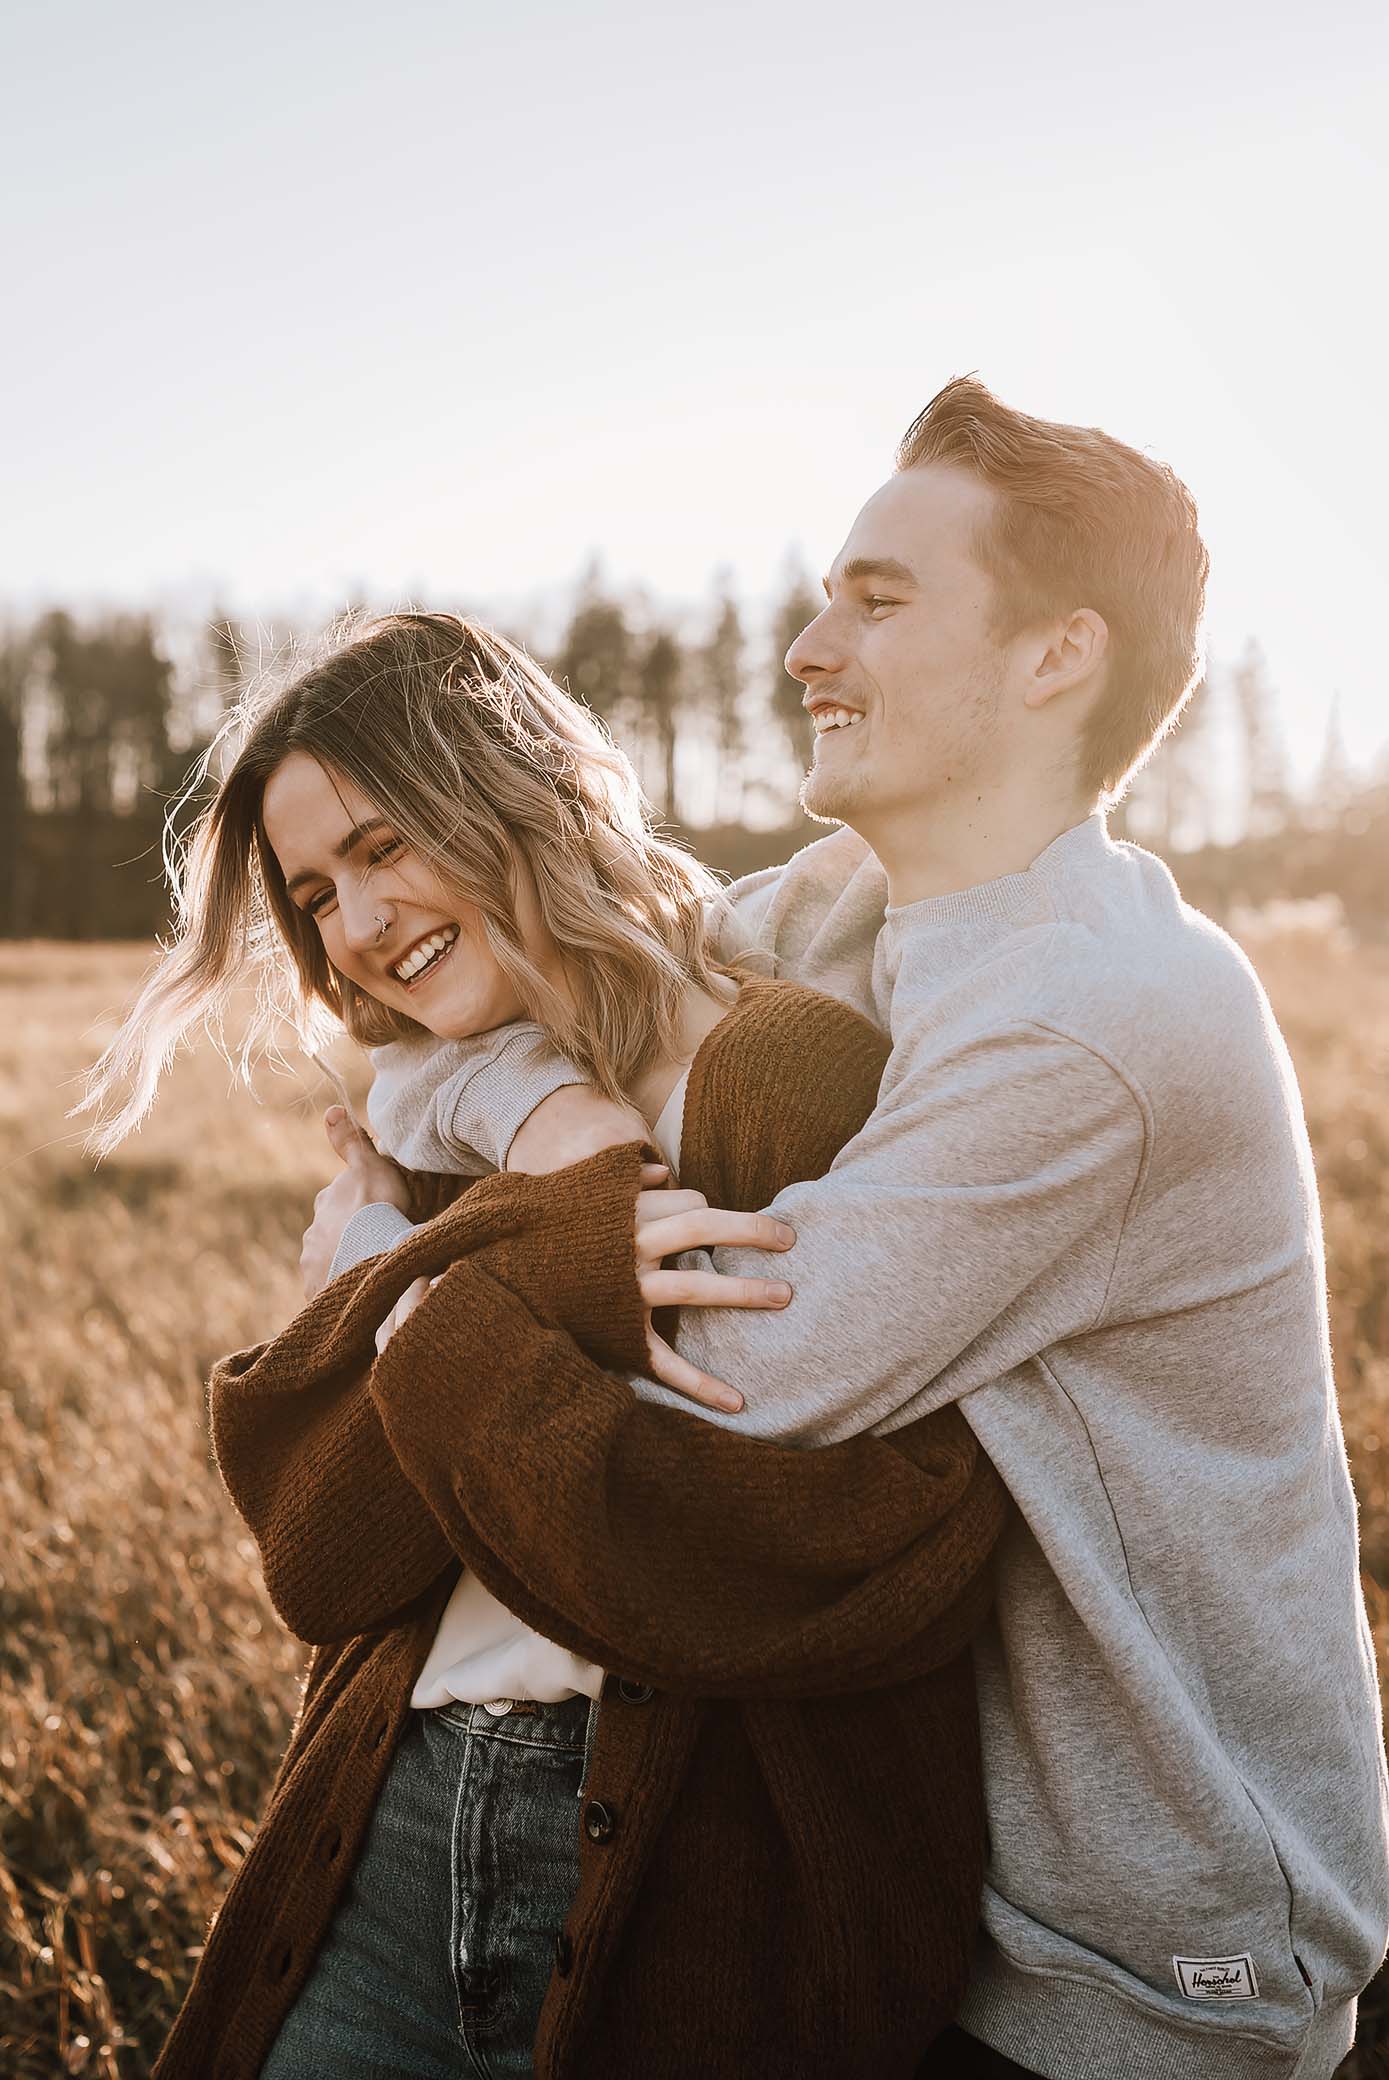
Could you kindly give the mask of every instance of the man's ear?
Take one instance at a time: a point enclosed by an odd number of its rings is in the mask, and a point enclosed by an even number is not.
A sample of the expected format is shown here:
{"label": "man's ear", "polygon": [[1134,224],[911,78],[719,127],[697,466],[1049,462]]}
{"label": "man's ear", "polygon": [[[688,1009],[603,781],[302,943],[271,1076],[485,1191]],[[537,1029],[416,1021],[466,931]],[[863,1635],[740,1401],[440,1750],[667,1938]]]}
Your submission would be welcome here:
{"label": "man's ear", "polygon": [[1107,657],[1108,629],[1104,618],[1090,608],[1080,608],[1050,630],[1044,647],[1034,664],[1030,682],[1024,695],[1024,706],[1039,708],[1056,696],[1093,681]]}

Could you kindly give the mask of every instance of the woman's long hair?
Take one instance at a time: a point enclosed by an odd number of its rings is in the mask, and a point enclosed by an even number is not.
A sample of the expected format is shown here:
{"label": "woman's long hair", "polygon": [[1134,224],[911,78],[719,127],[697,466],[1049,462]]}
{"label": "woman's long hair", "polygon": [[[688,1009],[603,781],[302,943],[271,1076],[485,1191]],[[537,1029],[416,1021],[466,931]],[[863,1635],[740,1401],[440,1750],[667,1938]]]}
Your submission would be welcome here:
{"label": "woman's long hair", "polygon": [[[634,770],[594,717],[503,636],[449,613],[406,612],[335,623],[318,655],[278,689],[249,686],[227,719],[207,762],[230,740],[240,748],[186,840],[166,832],[165,855],[176,925],[120,1029],[90,1073],[78,1110],[99,1114],[88,1146],[105,1155],[144,1118],[177,1045],[199,1024],[210,1033],[244,1081],[287,1022],[311,1056],[340,1030],[366,1046],[424,1034],[417,1022],[365,993],[330,965],[314,922],[290,899],[261,821],[265,783],[289,753],[305,752],[355,785],[458,898],[477,907],[488,945],[530,1017],[605,1094],[618,1098],[632,1075],[657,1052],[677,1050],[684,993],[728,971],[706,952],[705,908],[719,886],[693,855],[654,834]],[[556,990],[525,951],[515,919],[518,875],[528,875],[543,926],[561,955],[568,996]],[[249,982],[254,1000],[234,1053],[227,1045],[224,1020],[231,1000]]]}

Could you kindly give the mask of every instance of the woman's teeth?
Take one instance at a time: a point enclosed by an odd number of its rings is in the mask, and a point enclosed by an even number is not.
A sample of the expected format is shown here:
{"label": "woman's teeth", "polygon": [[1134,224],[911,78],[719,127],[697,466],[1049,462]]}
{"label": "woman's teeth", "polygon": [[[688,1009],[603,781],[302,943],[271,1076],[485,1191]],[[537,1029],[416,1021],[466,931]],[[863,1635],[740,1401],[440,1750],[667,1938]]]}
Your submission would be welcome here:
{"label": "woman's teeth", "polygon": [[863,719],[861,714],[840,707],[821,709],[814,717],[815,734],[822,734],[832,729],[851,726],[858,723]]}
{"label": "woman's teeth", "polygon": [[421,942],[400,962],[394,965],[392,972],[400,982],[407,983],[415,979],[439,960],[459,937],[459,927],[450,926]]}

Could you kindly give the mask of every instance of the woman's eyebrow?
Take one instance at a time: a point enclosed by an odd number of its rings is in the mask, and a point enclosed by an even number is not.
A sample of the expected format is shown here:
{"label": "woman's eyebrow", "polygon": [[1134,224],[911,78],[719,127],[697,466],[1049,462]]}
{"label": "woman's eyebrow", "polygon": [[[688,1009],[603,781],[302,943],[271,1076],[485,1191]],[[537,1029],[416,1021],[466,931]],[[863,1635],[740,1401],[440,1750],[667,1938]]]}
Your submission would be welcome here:
{"label": "woman's eyebrow", "polygon": [[[333,849],[333,857],[345,860],[360,842],[378,830],[387,827],[389,819],[378,816],[367,820],[353,827]],[[297,888],[320,877],[318,870],[308,869],[297,874],[285,883],[286,893],[292,895]]]}

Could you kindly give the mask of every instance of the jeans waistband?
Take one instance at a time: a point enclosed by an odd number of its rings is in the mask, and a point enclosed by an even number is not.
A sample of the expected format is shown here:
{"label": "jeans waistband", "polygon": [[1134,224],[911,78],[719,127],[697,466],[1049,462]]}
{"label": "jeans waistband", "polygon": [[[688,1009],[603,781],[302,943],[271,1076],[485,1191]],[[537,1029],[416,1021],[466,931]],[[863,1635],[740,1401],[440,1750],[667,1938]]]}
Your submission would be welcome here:
{"label": "jeans waistband", "polygon": [[552,1703],[527,1700],[515,1700],[503,1714],[488,1704],[457,1701],[436,1708],[426,1715],[435,1722],[472,1737],[496,1739],[533,1746],[584,1752],[591,1716],[590,1700],[583,1695]]}

